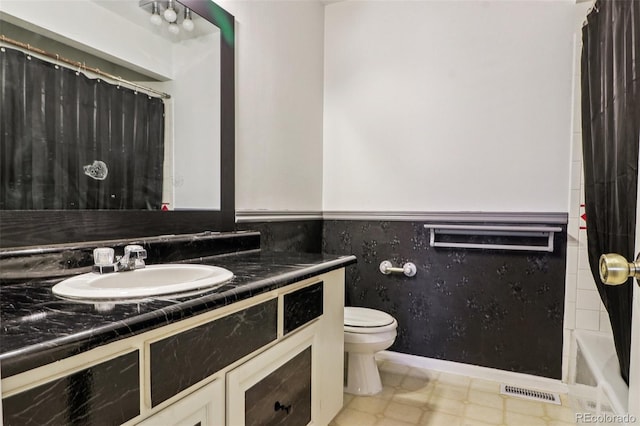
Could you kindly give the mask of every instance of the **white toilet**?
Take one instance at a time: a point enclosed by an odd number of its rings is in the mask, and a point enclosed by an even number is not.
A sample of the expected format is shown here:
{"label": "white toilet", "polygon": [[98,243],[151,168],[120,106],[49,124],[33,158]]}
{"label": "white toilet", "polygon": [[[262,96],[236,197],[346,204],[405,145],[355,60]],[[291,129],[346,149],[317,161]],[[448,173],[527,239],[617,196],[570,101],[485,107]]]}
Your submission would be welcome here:
{"label": "white toilet", "polygon": [[396,337],[397,322],[394,317],[384,312],[368,308],[352,307],[344,307],[344,348],[346,355],[346,381],[345,392],[357,395],[372,395],[378,393],[382,390],[381,381],[374,355],[375,353],[389,348],[393,343]]}

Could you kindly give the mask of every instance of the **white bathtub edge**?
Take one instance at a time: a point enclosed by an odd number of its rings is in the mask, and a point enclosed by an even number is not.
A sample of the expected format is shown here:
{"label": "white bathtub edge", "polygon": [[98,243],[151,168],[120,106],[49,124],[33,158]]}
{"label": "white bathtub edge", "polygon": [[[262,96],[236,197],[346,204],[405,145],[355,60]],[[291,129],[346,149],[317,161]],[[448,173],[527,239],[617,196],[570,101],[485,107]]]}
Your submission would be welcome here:
{"label": "white bathtub edge", "polygon": [[613,406],[614,411],[618,414],[624,414],[628,413],[628,398],[629,392],[628,387],[622,378],[619,373],[618,361],[613,340],[609,334],[600,332],[581,330],[574,330],[574,337],[576,340],[576,344],[583,348],[582,354],[599,386],[604,390]]}

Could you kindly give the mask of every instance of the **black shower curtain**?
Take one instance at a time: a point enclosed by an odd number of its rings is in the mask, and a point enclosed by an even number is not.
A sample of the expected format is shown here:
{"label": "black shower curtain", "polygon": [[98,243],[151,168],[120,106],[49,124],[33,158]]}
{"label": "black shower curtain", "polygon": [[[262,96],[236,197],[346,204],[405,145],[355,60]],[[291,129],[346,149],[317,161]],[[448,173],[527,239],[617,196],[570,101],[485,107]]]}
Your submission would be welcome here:
{"label": "black shower curtain", "polygon": [[582,122],[588,250],[591,270],[603,302],[609,314],[622,376],[628,384],[629,378],[633,279],[629,279],[626,284],[618,286],[606,286],[599,280],[598,263],[600,255],[606,253],[620,253],[628,259],[634,258],[634,250],[638,173],[638,154],[640,142],[640,2],[636,0],[597,0],[583,28],[582,73]]}
{"label": "black shower curtain", "polygon": [[163,100],[100,80],[89,78],[82,73],[34,57],[18,50],[3,48],[0,58],[0,210],[31,210],[50,209],[65,210],[88,209],[161,209],[164,151],[164,105]]}

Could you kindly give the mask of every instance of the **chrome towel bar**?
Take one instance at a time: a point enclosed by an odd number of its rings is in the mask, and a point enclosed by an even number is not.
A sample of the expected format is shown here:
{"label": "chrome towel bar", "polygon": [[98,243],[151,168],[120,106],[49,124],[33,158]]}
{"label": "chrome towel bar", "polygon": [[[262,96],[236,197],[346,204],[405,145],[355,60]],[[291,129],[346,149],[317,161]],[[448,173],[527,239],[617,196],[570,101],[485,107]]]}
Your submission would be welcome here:
{"label": "chrome towel bar", "polygon": [[412,277],[416,275],[417,269],[414,263],[410,262],[405,263],[402,267],[393,267],[391,261],[386,260],[380,263],[379,268],[380,272],[386,275],[393,273],[403,273],[408,277]]}
{"label": "chrome towel bar", "polygon": [[[424,224],[425,228],[429,229],[430,233],[430,247],[437,247],[460,248],[470,248],[504,250],[525,251],[533,251],[554,252],[554,233],[562,231],[562,227],[517,225],[471,225],[449,224]],[[499,244],[437,241],[436,238],[438,234],[447,235],[470,235],[526,237],[535,237],[546,238],[546,245]]]}

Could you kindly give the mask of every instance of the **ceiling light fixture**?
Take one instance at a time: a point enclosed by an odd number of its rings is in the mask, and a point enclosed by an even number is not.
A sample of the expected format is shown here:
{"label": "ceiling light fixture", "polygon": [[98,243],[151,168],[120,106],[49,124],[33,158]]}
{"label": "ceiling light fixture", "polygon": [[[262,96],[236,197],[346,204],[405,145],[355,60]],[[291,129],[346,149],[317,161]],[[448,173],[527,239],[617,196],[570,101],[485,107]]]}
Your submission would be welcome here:
{"label": "ceiling light fixture", "polygon": [[193,31],[195,26],[194,25],[193,21],[191,18],[191,11],[189,8],[185,8],[184,13],[184,18],[182,24],[183,28],[187,31],[189,32]]}
{"label": "ceiling light fixture", "polygon": [[164,12],[163,15],[166,21],[170,23],[172,23],[176,22],[177,18],[177,14],[174,7],[174,0],[169,0],[168,3],[167,7]]}
{"label": "ceiling light fixture", "polygon": [[193,32],[195,28],[195,23],[191,9],[182,5],[174,0],[139,0],[139,6],[151,12],[150,21],[154,26],[160,26],[164,21],[169,24],[167,28],[168,32],[172,35],[178,35],[182,29],[186,32]]}
{"label": "ceiling light fixture", "polygon": [[180,30],[180,28],[175,22],[171,22],[168,27],[168,31],[172,34],[175,35],[179,34]]}
{"label": "ceiling light fixture", "polygon": [[161,25],[162,23],[162,18],[159,13],[159,9],[157,0],[152,3],[152,14],[150,18],[150,22],[155,25]]}

